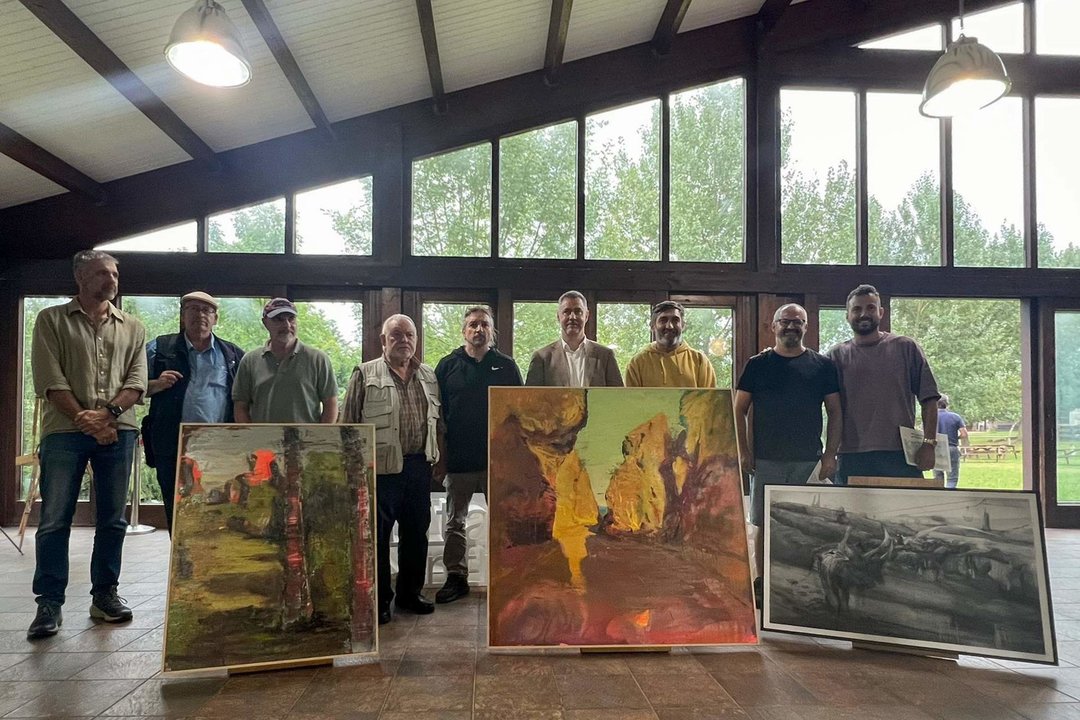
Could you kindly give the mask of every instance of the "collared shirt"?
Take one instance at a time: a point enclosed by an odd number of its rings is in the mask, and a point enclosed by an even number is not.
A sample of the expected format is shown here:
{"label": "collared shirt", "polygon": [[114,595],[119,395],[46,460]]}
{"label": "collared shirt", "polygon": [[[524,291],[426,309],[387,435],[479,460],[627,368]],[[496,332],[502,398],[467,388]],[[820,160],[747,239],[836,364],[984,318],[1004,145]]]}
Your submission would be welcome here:
{"label": "collared shirt", "polygon": [[399,435],[403,455],[424,453],[427,425],[427,401],[420,381],[414,368],[408,380],[403,380],[384,357],[398,392],[401,404]]}
{"label": "collared shirt", "polygon": [[585,371],[586,349],[587,339],[583,339],[576,350],[572,349],[564,340],[561,340],[561,346],[567,362],[570,384],[571,387],[587,387],[587,379]]}
{"label": "collared shirt", "polygon": [[322,401],[337,395],[337,387],[329,358],[325,352],[305,345],[297,340],[293,351],[280,361],[273,355],[268,342],[262,349],[245,354],[238,367],[233,386],[232,400],[248,403],[252,423],[316,423],[320,421]]}
{"label": "collared shirt", "polygon": [[[125,388],[145,392],[147,377],[144,326],[137,318],[110,305],[107,318],[96,328],[75,297],[65,304],[47,308],[39,313],[34,327],[32,345],[32,370],[35,392],[38,397],[46,398],[49,391],[69,390],[85,410],[100,407],[112,400]],[[57,432],[78,432],[77,426],[52,403],[47,401],[44,407],[42,436]],[[129,429],[137,429],[134,409],[128,407],[118,420],[118,426]]]}
{"label": "collared shirt", "polygon": [[[228,375],[224,354],[217,342],[215,336],[211,334],[209,347],[203,351],[196,350],[186,335],[183,337],[187,353],[188,367],[187,387],[184,394],[181,422],[189,423],[222,423],[226,421],[232,400],[228,392]],[[157,338],[147,343],[146,350],[148,367],[152,369],[157,355]]]}

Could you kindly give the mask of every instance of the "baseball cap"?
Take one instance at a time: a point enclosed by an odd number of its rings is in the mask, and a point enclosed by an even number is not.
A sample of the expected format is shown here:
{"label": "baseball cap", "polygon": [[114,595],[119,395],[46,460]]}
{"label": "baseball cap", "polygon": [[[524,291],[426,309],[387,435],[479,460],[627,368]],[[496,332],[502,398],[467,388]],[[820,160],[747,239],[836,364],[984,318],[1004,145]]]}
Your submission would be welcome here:
{"label": "baseball cap", "polygon": [[202,291],[195,291],[184,295],[181,299],[181,305],[189,301],[197,301],[205,303],[216,309],[220,309],[220,301],[207,293]]}
{"label": "baseball cap", "polygon": [[265,304],[262,314],[263,318],[273,318],[284,313],[289,313],[294,315],[298,314],[295,305],[288,299],[279,297],[271,300]]}

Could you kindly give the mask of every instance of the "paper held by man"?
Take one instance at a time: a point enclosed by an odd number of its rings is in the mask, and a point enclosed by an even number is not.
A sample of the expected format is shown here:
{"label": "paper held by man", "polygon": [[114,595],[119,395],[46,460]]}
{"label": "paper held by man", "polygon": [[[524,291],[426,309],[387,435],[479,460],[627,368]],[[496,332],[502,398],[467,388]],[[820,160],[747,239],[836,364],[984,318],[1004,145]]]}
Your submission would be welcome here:
{"label": "paper held by man", "polygon": [[[909,465],[916,466],[915,455],[923,444],[924,434],[921,430],[900,426],[899,431],[902,445],[906,460]],[[949,452],[948,435],[938,433],[935,448],[935,461],[933,470],[948,473],[951,468],[951,462]]]}

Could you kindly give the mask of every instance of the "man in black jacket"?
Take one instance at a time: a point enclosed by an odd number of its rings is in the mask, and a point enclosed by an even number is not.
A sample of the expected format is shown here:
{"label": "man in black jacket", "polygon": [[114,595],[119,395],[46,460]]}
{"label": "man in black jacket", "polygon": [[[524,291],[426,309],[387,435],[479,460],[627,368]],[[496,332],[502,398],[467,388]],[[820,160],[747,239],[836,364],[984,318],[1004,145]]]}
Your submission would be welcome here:
{"label": "man in black jacket", "polygon": [[143,435],[148,465],[155,468],[162,493],[168,526],[171,533],[176,475],[179,426],[181,422],[204,423],[233,423],[232,385],[243,350],[234,344],[216,337],[212,331],[218,319],[219,301],[205,292],[197,291],[185,294],[181,300],[181,322],[182,332],[159,336],[147,344],[148,378],[147,396],[151,397],[150,412],[143,422]]}
{"label": "man in black jacket", "polygon": [[435,370],[440,389],[443,415],[446,427],[446,475],[445,479],[447,522],[444,551],[444,562],[448,575],[445,584],[436,594],[436,603],[449,603],[469,593],[465,523],[471,497],[476,492],[487,494],[487,442],[488,388],[495,386],[522,386],[522,377],[514,359],[493,348],[496,334],[492,310],[485,305],[466,308],[462,331],[465,344],[440,360]]}

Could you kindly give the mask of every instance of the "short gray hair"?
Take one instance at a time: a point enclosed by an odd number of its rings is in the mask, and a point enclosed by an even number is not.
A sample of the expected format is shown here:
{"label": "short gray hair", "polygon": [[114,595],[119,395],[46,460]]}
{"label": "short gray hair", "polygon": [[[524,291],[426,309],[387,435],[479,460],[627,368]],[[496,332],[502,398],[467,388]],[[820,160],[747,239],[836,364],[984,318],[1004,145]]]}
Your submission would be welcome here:
{"label": "short gray hair", "polygon": [[84,266],[95,261],[102,260],[109,261],[118,266],[119,262],[115,257],[104,251],[93,249],[80,251],[73,256],[73,274],[77,277]]}
{"label": "short gray hair", "polygon": [[588,309],[588,302],[584,295],[581,292],[574,290],[565,291],[559,298],[557,303],[561,305],[564,300],[571,298],[581,301],[584,306]]}

